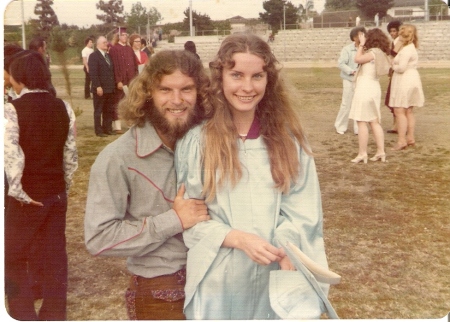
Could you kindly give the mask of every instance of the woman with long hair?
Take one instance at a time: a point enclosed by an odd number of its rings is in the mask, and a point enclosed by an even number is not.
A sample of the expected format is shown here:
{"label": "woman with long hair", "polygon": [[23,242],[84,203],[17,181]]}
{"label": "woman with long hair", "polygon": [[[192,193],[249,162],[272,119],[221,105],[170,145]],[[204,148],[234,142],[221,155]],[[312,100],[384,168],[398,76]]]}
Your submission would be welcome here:
{"label": "woman with long hair", "polygon": [[[175,159],[178,184],[185,184],[187,195],[191,198],[205,199],[211,219],[185,231],[184,240],[188,248],[185,312],[187,319],[272,319],[276,317],[269,300],[269,277],[273,271],[283,272],[283,277],[289,278],[289,270],[295,269],[281,247],[290,241],[323,267],[327,267],[322,230],[323,224],[320,189],[314,162],[298,117],[289,99],[286,88],[279,74],[278,63],[267,43],[256,35],[246,34],[234,34],[224,40],[214,60],[210,63],[211,79],[209,103],[214,109],[214,115],[204,123],[192,129],[177,143]],[[328,287],[323,285],[324,292],[328,292]]]}
{"label": "woman with long hair", "polygon": [[390,62],[387,56],[390,51],[390,43],[388,38],[379,28],[375,28],[368,31],[367,35],[361,32],[358,37],[360,41],[354,61],[360,65],[355,77],[355,91],[351,107],[349,118],[356,120],[358,125],[358,141],[359,147],[357,157],[350,161],[356,163],[362,162],[367,163],[367,151],[369,132],[367,124],[369,124],[373,132],[377,148],[376,154],[369,160],[374,161],[381,160],[383,163],[386,159],[384,144],[384,134],[380,123],[381,117],[380,109],[381,101],[381,89],[379,81],[379,77],[388,74]]}
{"label": "woman with long hair", "polygon": [[413,106],[422,107],[424,104],[424,96],[420,76],[417,70],[418,58],[418,54],[416,49],[418,46],[418,37],[416,27],[409,24],[405,24],[400,27],[399,36],[403,44],[403,46],[393,61],[392,68],[394,72],[392,78],[389,106],[393,107],[398,126],[398,140],[392,150],[396,151],[405,149],[406,147],[415,145],[415,117],[413,113]]}

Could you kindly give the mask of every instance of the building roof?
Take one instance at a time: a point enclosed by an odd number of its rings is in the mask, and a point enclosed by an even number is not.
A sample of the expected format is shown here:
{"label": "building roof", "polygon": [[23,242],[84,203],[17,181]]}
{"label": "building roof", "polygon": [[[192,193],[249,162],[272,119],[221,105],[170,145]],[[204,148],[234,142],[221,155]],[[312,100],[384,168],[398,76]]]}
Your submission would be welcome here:
{"label": "building roof", "polygon": [[248,19],[244,18],[243,17],[238,15],[228,19],[231,22],[237,23],[242,22],[246,22],[247,20]]}

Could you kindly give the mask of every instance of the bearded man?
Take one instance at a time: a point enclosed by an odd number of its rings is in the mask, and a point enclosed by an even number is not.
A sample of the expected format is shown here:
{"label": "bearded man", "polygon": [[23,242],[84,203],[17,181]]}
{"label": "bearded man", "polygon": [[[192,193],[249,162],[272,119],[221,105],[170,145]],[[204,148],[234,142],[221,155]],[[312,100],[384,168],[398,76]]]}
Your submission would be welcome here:
{"label": "bearded man", "polygon": [[106,147],[98,156],[91,169],[85,217],[85,243],[90,253],[104,256],[127,257],[127,268],[132,274],[129,286],[125,295],[129,318],[142,320],[185,319],[183,312],[186,256],[187,249],[183,242],[181,233],[199,222],[210,220],[204,201],[184,198],[184,186],[176,192],[176,176],[173,162],[176,140],[181,137],[193,126],[205,118],[208,113],[202,104],[209,81],[199,60],[187,51],[161,51],[153,56],[142,72],[131,82],[128,94],[119,106],[121,116],[131,127],[127,132]]}

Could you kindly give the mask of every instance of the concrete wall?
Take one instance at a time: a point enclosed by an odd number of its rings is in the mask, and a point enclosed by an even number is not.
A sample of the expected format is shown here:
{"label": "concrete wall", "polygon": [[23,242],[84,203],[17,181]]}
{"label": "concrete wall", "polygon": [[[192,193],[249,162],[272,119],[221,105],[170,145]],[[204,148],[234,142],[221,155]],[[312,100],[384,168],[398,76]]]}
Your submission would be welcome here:
{"label": "concrete wall", "polygon": [[[335,66],[341,50],[343,46],[350,43],[349,35],[351,28],[330,28],[320,29],[315,28],[311,29],[306,29],[279,31],[275,38],[274,42],[270,44],[273,52],[279,61],[285,63],[300,64],[318,64],[322,66]],[[432,62],[437,66],[448,66],[450,62],[450,43],[447,36],[450,35],[450,21],[441,21],[439,22],[415,23],[418,30],[419,44],[419,64],[423,65],[428,62]],[[211,61],[218,50],[221,42],[225,36],[218,36],[218,38],[208,38],[204,37],[196,37],[193,40],[196,44],[198,54],[204,63]],[[183,49],[184,40],[173,44],[164,44],[156,48],[156,50],[171,49]],[[385,23],[380,27],[387,33]],[[211,41],[206,42],[207,38]],[[201,38],[206,41],[200,41]]]}

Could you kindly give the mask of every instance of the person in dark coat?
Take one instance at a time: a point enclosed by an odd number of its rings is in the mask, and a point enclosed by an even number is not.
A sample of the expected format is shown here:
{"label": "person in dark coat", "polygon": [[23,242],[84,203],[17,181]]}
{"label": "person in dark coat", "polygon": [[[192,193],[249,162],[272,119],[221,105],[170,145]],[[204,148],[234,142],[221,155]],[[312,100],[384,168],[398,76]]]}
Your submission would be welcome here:
{"label": "person in dark coat", "polygon": [[97,40],[97,48],[89,57],[88,65],[92,84],[91,87],[91,91],[93,94],[94,116],[94,122],[95,134],[100,137],[104,137],[113,134],[112,129],[113,111],[115,102],[114,97],[116,83],[114,75],[114,65],[113,61],[107,52],[108,50],[108,41],[104,36],[100,36]]}

